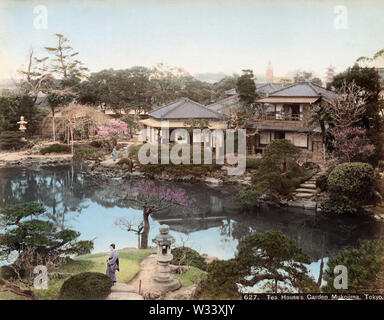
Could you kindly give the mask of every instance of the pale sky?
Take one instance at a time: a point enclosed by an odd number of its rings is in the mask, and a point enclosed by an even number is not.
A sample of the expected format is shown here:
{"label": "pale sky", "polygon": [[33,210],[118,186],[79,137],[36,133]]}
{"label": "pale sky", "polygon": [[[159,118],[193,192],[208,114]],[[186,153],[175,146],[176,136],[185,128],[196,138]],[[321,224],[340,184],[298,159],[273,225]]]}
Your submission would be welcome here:
{"label": "pale sky", "polygon": [[[297,69],[313,71],[322,78],[325,74],[325,68],[332,64],[339,73],[352,64],[360,56],[370,56],[384,47],[384,1],[366,0],[362,1],[348,0],[327,1],[311,0],[258,1],[254,0],[235,1],[223,0],[174,0],[170,1],[164,0],[118,0],[112,1],[90,0],[77,1],[45,0],[0,0],[0,79],[15,77],[17,69],[26,64],[29,49],[33,48],[37,53],[44,46],[54,46],[56,33],[61,33],[70,39],[70,45],[80,53],[79,58],[93,72],[108,68],[122,69],[137,65],[150,67],[159,62],[184,68],[191,74],[212,72],[237,73],[246,68],[253,69],[255,74],[264,74],[270,60],[276,76],[283,76]],[[37,15],[33,9],[42,4],[47,10],[47,29],[38,29],[33,26]],[[338,12],[335,6],[344,6],[346,14]]]}

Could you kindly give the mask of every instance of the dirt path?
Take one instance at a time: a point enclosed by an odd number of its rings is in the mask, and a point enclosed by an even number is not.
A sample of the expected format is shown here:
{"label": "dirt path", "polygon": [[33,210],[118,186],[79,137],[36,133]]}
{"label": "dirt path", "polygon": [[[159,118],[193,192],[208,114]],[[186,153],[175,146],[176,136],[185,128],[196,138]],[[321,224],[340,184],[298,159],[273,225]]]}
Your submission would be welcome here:
{"label": "dirt path", "polygon": [[[128,284],[132,287],[134,292],[145,296],[149,294],[160,294],[160,293],[153,282],[153,278],[155,277],[157,270],[157,263],[156,254],[151,254],[140,263],[140,271]],[[141,290],[139,293],[140,281],[141,283]]]}

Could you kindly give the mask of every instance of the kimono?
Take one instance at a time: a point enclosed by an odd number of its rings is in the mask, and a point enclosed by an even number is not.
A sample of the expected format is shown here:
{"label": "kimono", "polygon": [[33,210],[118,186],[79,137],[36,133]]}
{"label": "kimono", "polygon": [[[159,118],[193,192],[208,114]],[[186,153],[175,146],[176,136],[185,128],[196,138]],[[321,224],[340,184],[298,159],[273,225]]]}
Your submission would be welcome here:
{"label": "kimono", "polygon": [[107,268],[106,275],[111,278],[112,281],[115,282],[117,281],[115,273],[118,269],[119,272],[118,259],[118,254],[116,250],[114,250],[110,252],[109,258],[107,264]]}
{"label": "kimono", "polygon": [[114,147],[112,152],[113,160],[114,161],[116,161],[117,157],[116,147],[115,149]]}

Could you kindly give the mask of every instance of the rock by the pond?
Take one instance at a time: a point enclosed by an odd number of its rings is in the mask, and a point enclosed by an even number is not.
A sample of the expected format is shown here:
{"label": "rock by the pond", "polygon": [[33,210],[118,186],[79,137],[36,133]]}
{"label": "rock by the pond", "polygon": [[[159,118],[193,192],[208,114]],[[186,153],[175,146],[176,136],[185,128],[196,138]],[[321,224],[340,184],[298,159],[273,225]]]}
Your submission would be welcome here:
{"label": "rock by the pond", "polygon": [[221,184],[222,182],[222,181],[216,178],[210,177],[206,177],[204,181],[208,184],[217,185]]}

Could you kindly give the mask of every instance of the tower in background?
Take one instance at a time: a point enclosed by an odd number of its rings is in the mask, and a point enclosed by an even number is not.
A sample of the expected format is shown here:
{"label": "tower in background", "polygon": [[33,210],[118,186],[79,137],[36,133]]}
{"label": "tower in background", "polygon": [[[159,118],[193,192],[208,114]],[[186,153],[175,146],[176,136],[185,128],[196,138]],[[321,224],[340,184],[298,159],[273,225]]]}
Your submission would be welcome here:
{"label": "tower in background", "polygon": [[330,66],[326,69],[327,71],[326,70],[325,82],[326,84],[332,82],[334,77],[335,72],[334,67]]}
{"label": "tower in background", "polygon": [[266,72],[266,82],[269,83],[273,83],[274,79],[273,71],[272,66],[270,61],[269,60],[268,66]]}

